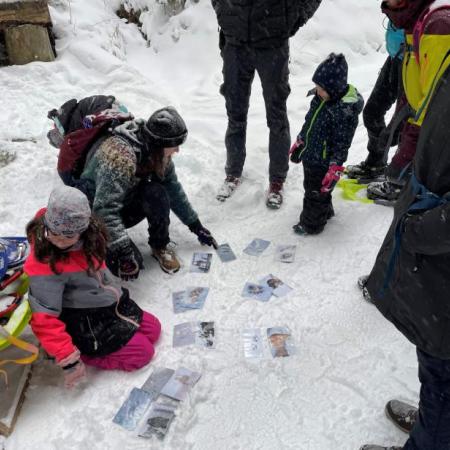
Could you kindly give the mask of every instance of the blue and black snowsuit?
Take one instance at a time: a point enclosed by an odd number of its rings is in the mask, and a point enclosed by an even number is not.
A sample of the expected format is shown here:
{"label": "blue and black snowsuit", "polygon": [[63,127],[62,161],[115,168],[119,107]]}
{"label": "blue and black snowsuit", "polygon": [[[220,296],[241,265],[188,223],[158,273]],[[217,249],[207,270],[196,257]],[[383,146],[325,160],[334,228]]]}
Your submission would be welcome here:
{"label": "blue and black snowsuit", "polygon": [[358,124],[358,116],[362,110],[364,104],[364,100],[355,87],[347,84],[347,64],[343,55],[331,54],[325,61],[320,64],[313,76],[313,81],[327,91],[330,96],[330,100],[322,100],[316,93],[312,101],[303,126],[297,139],[303,141],[304,145],[301,151],[301,158],[304,169],[304,188],[305,192],[302,212],[300,216],[300,224],[308,234],[317,234],[323,231],[328,219],[334,215],[331,193],[320,193],[322,181],[331,164],[343,165],[345,161]]}

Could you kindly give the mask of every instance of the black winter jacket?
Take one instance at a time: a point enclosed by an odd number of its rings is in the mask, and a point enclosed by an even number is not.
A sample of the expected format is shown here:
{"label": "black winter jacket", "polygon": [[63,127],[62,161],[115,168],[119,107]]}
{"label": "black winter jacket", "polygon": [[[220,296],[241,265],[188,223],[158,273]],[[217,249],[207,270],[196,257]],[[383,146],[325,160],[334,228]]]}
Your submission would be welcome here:
{"label": "black winter jacket", "polygon": [[316,94],[313,99],[298,138],[305,142],[300,154],[304,165],[311,167],[321,167],[327,169],[331,161],[341,166],[346,161],[348,153],[358,122],[358,116],[363,108],[364,100],[355,87],[349,85],[347,92],[339,101],[324,101]]}
{"label": "black winter jacket", "polygon": [[279,47],[302,26],[309,20],[320,5],[321,0],[211,0],[216,13],[219,25],[226,41],[233,45],[250,45],[261,48],[275,48]]}
{"label": "black winter jacket", "polygon": [[[422,351],[442,359],[450,359],[450,202],[411,214],[408,210],[417,197],[413,192],[414,186],[412,178],[405,188],[395,207],[393,221],[380,250],[366,286],[375,304],[384,316],[389,320],[414,344]],[[419,182],[432,192],[441,197],[450,192],[450,128],[447,121],[450,116],[450,68],[447,68],[439,83],[431,100],[421,130],[414,162],[414,173]],[[398,256],[391,258],[397,242]],[[397,231],[398,240],[394,239]]]}

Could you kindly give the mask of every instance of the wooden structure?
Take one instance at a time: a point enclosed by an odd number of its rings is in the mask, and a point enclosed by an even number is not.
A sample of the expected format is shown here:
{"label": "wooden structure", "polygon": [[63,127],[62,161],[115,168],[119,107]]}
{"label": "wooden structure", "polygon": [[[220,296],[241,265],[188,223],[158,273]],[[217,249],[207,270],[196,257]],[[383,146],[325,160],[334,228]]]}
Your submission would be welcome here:
{"label": "wooden structure", "polygon": [[49,34],[51,30],[51,20],[47,4],[47,0],[20,0],[3,2],[0,0],[0,49],[7,55],[0,55],[0,59],[5,63],[7,59],[10,64],[25,64],[36,60],[43,61],[51,61],[55,59],[54,51]]}

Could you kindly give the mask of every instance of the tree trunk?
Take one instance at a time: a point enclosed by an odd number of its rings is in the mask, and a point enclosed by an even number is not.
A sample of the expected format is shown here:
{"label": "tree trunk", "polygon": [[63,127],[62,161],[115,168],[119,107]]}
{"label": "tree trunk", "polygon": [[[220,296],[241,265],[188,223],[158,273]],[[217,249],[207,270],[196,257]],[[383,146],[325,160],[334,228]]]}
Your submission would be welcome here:
{"label": "tree trunk", "polygon": [[47,29],[45,27],[34,25],[23,25],[15,27],[11,27],[5,30],[5,42],[10,64],[15,64],[20,65],[35,61],[42,61],[46,62],[53,61],[55,58],[51,45]]}

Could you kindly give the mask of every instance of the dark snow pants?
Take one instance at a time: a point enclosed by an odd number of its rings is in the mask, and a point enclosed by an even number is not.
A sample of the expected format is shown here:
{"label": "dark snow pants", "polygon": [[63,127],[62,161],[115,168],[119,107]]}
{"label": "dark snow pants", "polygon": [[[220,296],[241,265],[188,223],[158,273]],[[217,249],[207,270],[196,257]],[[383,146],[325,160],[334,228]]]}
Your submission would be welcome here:
{"label": "dark snow pants", "polygon": [[419,411],[418,419],[403,449],[408,450],[450,450],[450,360],[444,360],[432,356],[420,350],[417,350],[419,369],[419,378],[421,385]]}
{"label": "dark snow pants", "polygon": [[322,181],[328,169],[320,167],[309,167],[304,165],[304,192],[303,209],[300,216],[300,223],[307,233],[312,234],[317,234],[323,231],[328,219],[334,215],[331,193],[321,193]]}
{"label": "dark snow pants", "polygon": [[170,241],[169,235],[170,213],[170,200],[167,191],[161,183],[154,181],[142,180],[135,188],[128,192],[124,200],[124,205],[121,211],[122,220],[126,228],[131,228],[146,218],[148,223],[149,243],[152,248],[158,249],[165,248]]}
{"label": "dark snow pants", "polygon": [[[369,165],[374,166],[385,164],[388,154],[386,147],[391,130],[393,119],[386,127],[385,116],[394,103],[403,96],[402,75],[402,60],[398,58],[391,58],[389,55],[380,71],[374,87],[367,101],[363,110],[363,121],[368,133],[369,138],[367,147],[369,154],[366,161]],[[391,144],[395,146],[398,142],[398,137],[402,126],[398,126]],[[397,105],[396,112],[398,111],[400,105]]]}
{"label": "dark snow pants", "polygon": [[246,45],[236,46],[225,43],[221,52],[223,60],[223,83],[220,90],[225,99],[228,119],[228,125],[225,137],[225,144],[227,152],[227,158],[225,170],[226,174],[238,177],[242,175],[246,154],[246,140],[247,118],[251,88],[256,70],[261,80],[266,111],[266,121],[270,131],[269,138],[269,181],[275,181],[284,182],[288,171],[288,154],[290,146],[290,132],[287,114],[286,101],[290,93],[288,78],[289,45],[287,39],[283,46],[271,49],[261,48],[254,48]]}

